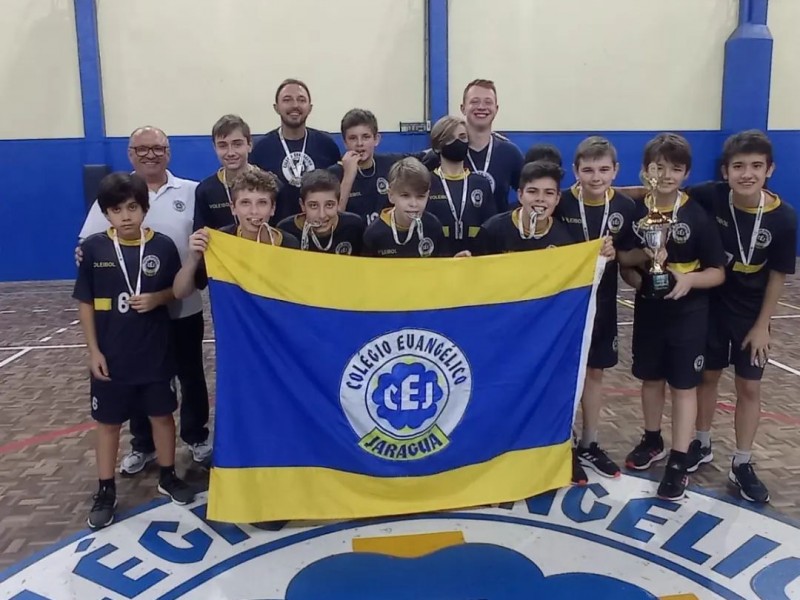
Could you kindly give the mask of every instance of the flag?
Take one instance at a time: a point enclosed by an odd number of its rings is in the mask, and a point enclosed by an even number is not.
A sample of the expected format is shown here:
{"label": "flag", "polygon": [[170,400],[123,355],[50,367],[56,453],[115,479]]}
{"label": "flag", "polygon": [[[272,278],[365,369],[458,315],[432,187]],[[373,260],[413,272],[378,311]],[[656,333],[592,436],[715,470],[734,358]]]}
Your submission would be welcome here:
{"label": "flag", "polygon": [[273,247],[213,231],[206,257],[216,344],[217,380],[214,455],[209,494],[209,519],[240,523],[280,520],[353,518],[421,512],[518,500],[569,484],[571,476],[571,430],[582,387],[594,313],[594,296],[602,265],[599,241],[531,252],[472,258],[390,259],[347,257]]}

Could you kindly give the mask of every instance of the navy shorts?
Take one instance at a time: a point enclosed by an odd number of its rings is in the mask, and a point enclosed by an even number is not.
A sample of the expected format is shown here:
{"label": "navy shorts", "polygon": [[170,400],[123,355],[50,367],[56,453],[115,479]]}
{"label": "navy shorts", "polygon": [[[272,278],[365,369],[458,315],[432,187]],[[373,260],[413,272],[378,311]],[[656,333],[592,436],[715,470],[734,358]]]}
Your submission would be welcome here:
{"label": "navy shorts", "polygon": [[105,424],[121,424],[129,420],[133,414],[144,414],[150,417],[157,417],[170,415],[177,409],[177,398],[175,389],[172,381],[143,384],[135,384],[117,383],[113,381],[100,381],[92,378],[90,387],[91,399],[91,412],[93,420]]}
{"label": "navy shorts", "polygon": [[593,332],[587,362],[588,368],[601,369],[613,368],[618,362],[618,340],[616,299],[612,302],[598,302],[595,318]]}
{"label": "navy shorts", "polygon": [[757,320],[757,315],[747,316],[737,315],[731,311],[723,308],[715,307],[710,310],[706,355],[706,368],[710,370],[722,370],[733,364],[736,375],[746,380],[761,381],[764,368],[751,364],[751,352],[749,346],[743,350],[741,346],[743,341]]}

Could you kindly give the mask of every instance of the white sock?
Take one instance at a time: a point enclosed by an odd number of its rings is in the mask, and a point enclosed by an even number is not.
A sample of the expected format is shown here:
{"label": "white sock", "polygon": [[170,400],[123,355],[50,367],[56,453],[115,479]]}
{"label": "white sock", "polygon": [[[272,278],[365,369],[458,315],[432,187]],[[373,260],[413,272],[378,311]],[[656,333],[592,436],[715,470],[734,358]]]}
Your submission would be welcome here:
{"label": "white sock", "polygon": [[737,449],[736,450],[733,456],[733,465],[737,467],[741,465],[750,462],[752,453],[749,451],[744,451]]}
{"label": "white sock", "polygon": [[696,431],[696,439],[701,442],[701,447],[706,448],[710,447],[711,443],[711,431]]}

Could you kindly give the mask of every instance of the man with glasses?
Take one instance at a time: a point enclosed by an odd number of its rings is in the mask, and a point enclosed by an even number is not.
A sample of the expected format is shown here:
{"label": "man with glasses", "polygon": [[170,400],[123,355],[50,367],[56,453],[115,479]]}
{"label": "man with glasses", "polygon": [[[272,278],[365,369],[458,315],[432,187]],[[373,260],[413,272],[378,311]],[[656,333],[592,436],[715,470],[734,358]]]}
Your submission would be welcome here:
{"label": "man with glasses", "polygon": [[[170,237],[178,249],[183,262],[188,255],[189,238],[193,231],[193,224],[196,182],[175,177],[167,168],[171,157],[168,138],[162,130],[147,126],[134,131],[129,139],[128,157],[135,173],[146,181],[149,191],[150,208],[144,220],[143,225]],[[181,405],[180,409],[181,437],[190,447],[194,462],[203,463],[210,458],[212,450],[208,437],[209,400],[203,365],[202,344],[204,332],[203,306],[200,293],[196,291],[188,298],[169,305],[173,331],[179,382],[181,386]],[[131,453],[122,458],[120,473],[131,475],[142,471],[147,464],[155,460],[155,450],[149,422],[145,413],[131,418],[130,429],[133,436]],[[95,200],[79,235],[80,239],[107,230],[108,222]],[[80,262],[82,255],[76,249],[76,257]]]}

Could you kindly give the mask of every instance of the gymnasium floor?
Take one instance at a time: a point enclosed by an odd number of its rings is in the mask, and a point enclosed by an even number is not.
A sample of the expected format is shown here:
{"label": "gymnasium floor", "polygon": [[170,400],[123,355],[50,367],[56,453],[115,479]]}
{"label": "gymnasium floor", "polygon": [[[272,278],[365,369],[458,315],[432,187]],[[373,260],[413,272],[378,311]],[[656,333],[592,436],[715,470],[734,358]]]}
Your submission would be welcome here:
{"label": "gymnasium floor", "polygon": [[[0,571],[67,536],[85,528],[85,519],[96,484],[88,403],[88,380],[75,303],[70,298],[72,282],[0,284],[0,511]],[[758,472],[772,492],[772,509],[800,521],[800,397],[800,287],[797,279],[791,279],[773,325],[773,362],[764,379],[764,416],[755,451]],[[639,387],[630,374],[631,290],[622,290],[619,298],[621,364],[607,374],[606,391],[607,400],[600,440],[620,464],[641,433]],[[735,497],[726,484],[729,457],[733,447],[733,380],[728,374],[723,381],[714,434],[716,459],[692,478],[693,483],[731,498]],[[157,496],[155,468],[134,478],[117,479],[121,512],[143,504]],[[206,486],[208,473],[190,462],[187,448],[178,445],[178,473],[188,470],[187,478],[199,487]],[[214,351],[208,309],[205,354],[210,392],[214,394]],[[669,434],[669,417],[665,417],[666,438]]]}

